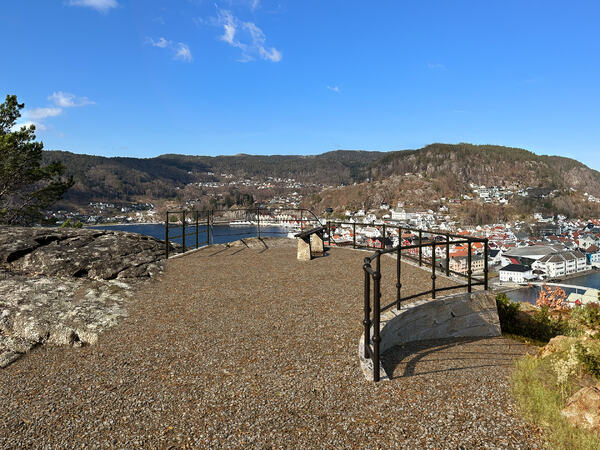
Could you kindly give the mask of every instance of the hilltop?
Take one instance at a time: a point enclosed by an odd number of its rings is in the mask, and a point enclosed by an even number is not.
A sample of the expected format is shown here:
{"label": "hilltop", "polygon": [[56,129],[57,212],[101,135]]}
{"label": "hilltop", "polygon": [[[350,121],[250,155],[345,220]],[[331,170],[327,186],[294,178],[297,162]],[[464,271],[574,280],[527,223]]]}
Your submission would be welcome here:
{"label": "hilltop", "polygon": [[473,183],[478,185],[493,186],[545,187],[553,189],[563,189],[567,188],[584,189],[595,195],[600,195],[600,173],[575,160],[563,157],[538,155],[524,149],[490,145],[475,145],[462,143],[457,145],[435,143],[418,150],[412,150],[389,152],[371,166],[370,171],[372,178],[380,179],[394,175],[406,173],[420,173],[430,178],[443,180],[450,193],[458,193],[468,191],[468,184]]}
{"label": "hilltop", "polygon": [[[377,208],[384,202],[394,207],[399,201],[410,207],[438,210],[442,206],[462,218],[467,223],[479,224],[520,218],[535,211],[554,214],[563,214],[569,217],[590,217],[600,215],[600,203],[589,202],[585,193],[600,197],[600,173],[573,159],[555,156],[541,156],[523,149],[489,145],[451,144],[431,144],[421,149],[392,152],[387,153],[368,167],[367,181],[348,186],[326,189],[310,198],[305,204],[318,210],[332,206],[340,212],[344,209],[366,209]],[[510,201],[506,204],[480,202],[473,190],[481,186],[494,187],[510,194]],[[544,195],[522,196],[515,194],[527,190],[540,192]]]}
{"label": "hilltop", "polygon": [[78,154],[62,151],[44,151],[44,162],[61,161],[67,168],[67,172],[75,178],[75,186],[67,193],[65,200],[75,205],[80,205],[93,201],[143,201],[159,199],[174,199],[179,194],[178,190],[192,183],[207,182],[216,182],[222,179],[238,179],[251,178],[264,179],[268,177],[291,178],[297,181],[326,185],[336,185],[365,180],[365,169],[381,157],[383,153],[363,151],[336,151],[311,156],[285,155],[262,156],[241,154],[232,156],[218,156],[214,157],[167,154],[152,158],[104,157]]}
{"label": "hilltop", "polygon": [[[485,210],[476,205],[461,206],[467,215],[480,216],[477,221],[509,218],[536,211],[552,211],[571,216],[598,215],[598,203],[590,203],[583,196],[584,192],[600,198],[600,173],[573,159],[555,156],[541,156],[523,149],[491,145],[451,144],[435,143],[420,149],[386,152],[340,150],[311,156],[287,155],[262,156],[242,154],[216,157],[169,154],[147,159],[116,157],[111,158],[77,154],[61,151],[44,151],[45,162],[61,160],[75,180],[75,185],[67,194],[63,203],[80,209],[92,201],[130,202],[167,200],[181,202],[214,199],[213,203],[228,196],[236,202],[252,200],[264,202],[287,191],[298,191],[304,198],[304,205],[320,210],[330,207],[338,209],[378,207],[383,201],[393,205],[402,200],[408,206],[425,207],[443,198],[460,200],[461,196],[472,195],[473,186],[496,186],[512,190],[539,188],[554,192],[551,197],[537,200],[518,198],[508,206],[486,205]],[[272,183],[273,179],[289,181],[277,186]]]}

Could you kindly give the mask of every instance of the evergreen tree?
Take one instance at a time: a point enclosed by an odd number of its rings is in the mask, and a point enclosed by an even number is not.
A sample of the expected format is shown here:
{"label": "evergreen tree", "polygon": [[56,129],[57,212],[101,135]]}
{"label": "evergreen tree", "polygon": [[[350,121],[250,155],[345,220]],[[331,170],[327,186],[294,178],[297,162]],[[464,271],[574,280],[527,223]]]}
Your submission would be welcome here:
{"label": "evergreen tree", "polygon": [[43,143],[35,141],[35,125],[25,126],[17,128],[16,123],[25,104],[19,104],[15,95],[7,95],[5,102],[0,105],[0,223],[28,225],[41,217],[41,211],[60,199],[65,192],[73,185],[73,179],[64,177],[64,167],[61,163],[55,162],[41,167]]}

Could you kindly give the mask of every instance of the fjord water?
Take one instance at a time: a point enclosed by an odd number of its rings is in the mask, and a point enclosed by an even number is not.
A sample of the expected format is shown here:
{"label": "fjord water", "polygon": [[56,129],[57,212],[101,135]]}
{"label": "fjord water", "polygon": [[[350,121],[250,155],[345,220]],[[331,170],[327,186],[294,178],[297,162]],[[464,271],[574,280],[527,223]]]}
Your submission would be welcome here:
{"label": "fjord water", "polygon": [[[570,288],[564,288],[567,295],[574,292],[582,292],[589,288],[600,289],[600,271],[592,270],[584,275],[568,279],[561,282],[563,284],[575,286],[580,286],[583,288],[578,290]],[[537,287],[528,287],[508,292],[507,295],[514,301],[525,302],[534,304],[540,293],[540,288],[536,286]]]}
{"label": "fjord water", "polygon": [[[257,227],[251,225],[241,226],[217,225],[213,227],[212,242],[218,244],[231,242],[245,238],[258,237]],[[165,224],[160,224],[136,224],[102,225],[95,226],[92,228],[107,230],[124,231],[142,234],[165,240]],[[261,226],[261,236],[282,237],[286,237],[289,230],[286,228],[274,226]],[[188,226],[186,229],[186,246],[190,247],[195,246],[195,226]],[[169,226],[170,241],[181,244],[182,238],[171,238],[171,236],[180,236],[183,228],[179,227]],[[198,232],[199,245],[204,245],[207,240],[207,235],[206,226],[200,226]]]}

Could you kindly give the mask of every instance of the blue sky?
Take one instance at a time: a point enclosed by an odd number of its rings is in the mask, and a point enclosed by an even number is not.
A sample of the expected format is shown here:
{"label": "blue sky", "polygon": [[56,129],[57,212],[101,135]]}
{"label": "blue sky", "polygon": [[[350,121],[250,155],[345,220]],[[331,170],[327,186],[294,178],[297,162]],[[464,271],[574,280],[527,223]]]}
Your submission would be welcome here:
{"label": "blue sky", "polygon": [[420,147],[433,142],[494,144],[522,147],[539,153],[569,156],[600,170],[600,1],[397,1],[143,0],[5,0],[0,15],[0,38],[4,44],[0,76],[2,96],[16,93],[27,109],[23,122],[35,122],[46,148],[110,156],[150,157],[165,153],[205,154],[314,154],[336,149],[394,150]]}

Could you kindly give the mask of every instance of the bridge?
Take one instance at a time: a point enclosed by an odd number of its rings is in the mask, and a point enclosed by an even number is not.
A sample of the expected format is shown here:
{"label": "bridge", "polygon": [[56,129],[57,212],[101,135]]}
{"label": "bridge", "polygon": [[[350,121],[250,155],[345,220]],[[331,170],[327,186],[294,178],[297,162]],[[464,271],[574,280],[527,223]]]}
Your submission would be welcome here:
{"label": "bridge", "polygon": [[541,286],[545,285],[548,286],[564,288],[580,290],[585,290],[592,289],[589,287],[582,286],[557,283],[535,282],[530,282],[528,283],[523,283],[520,285],[525,286]]}

